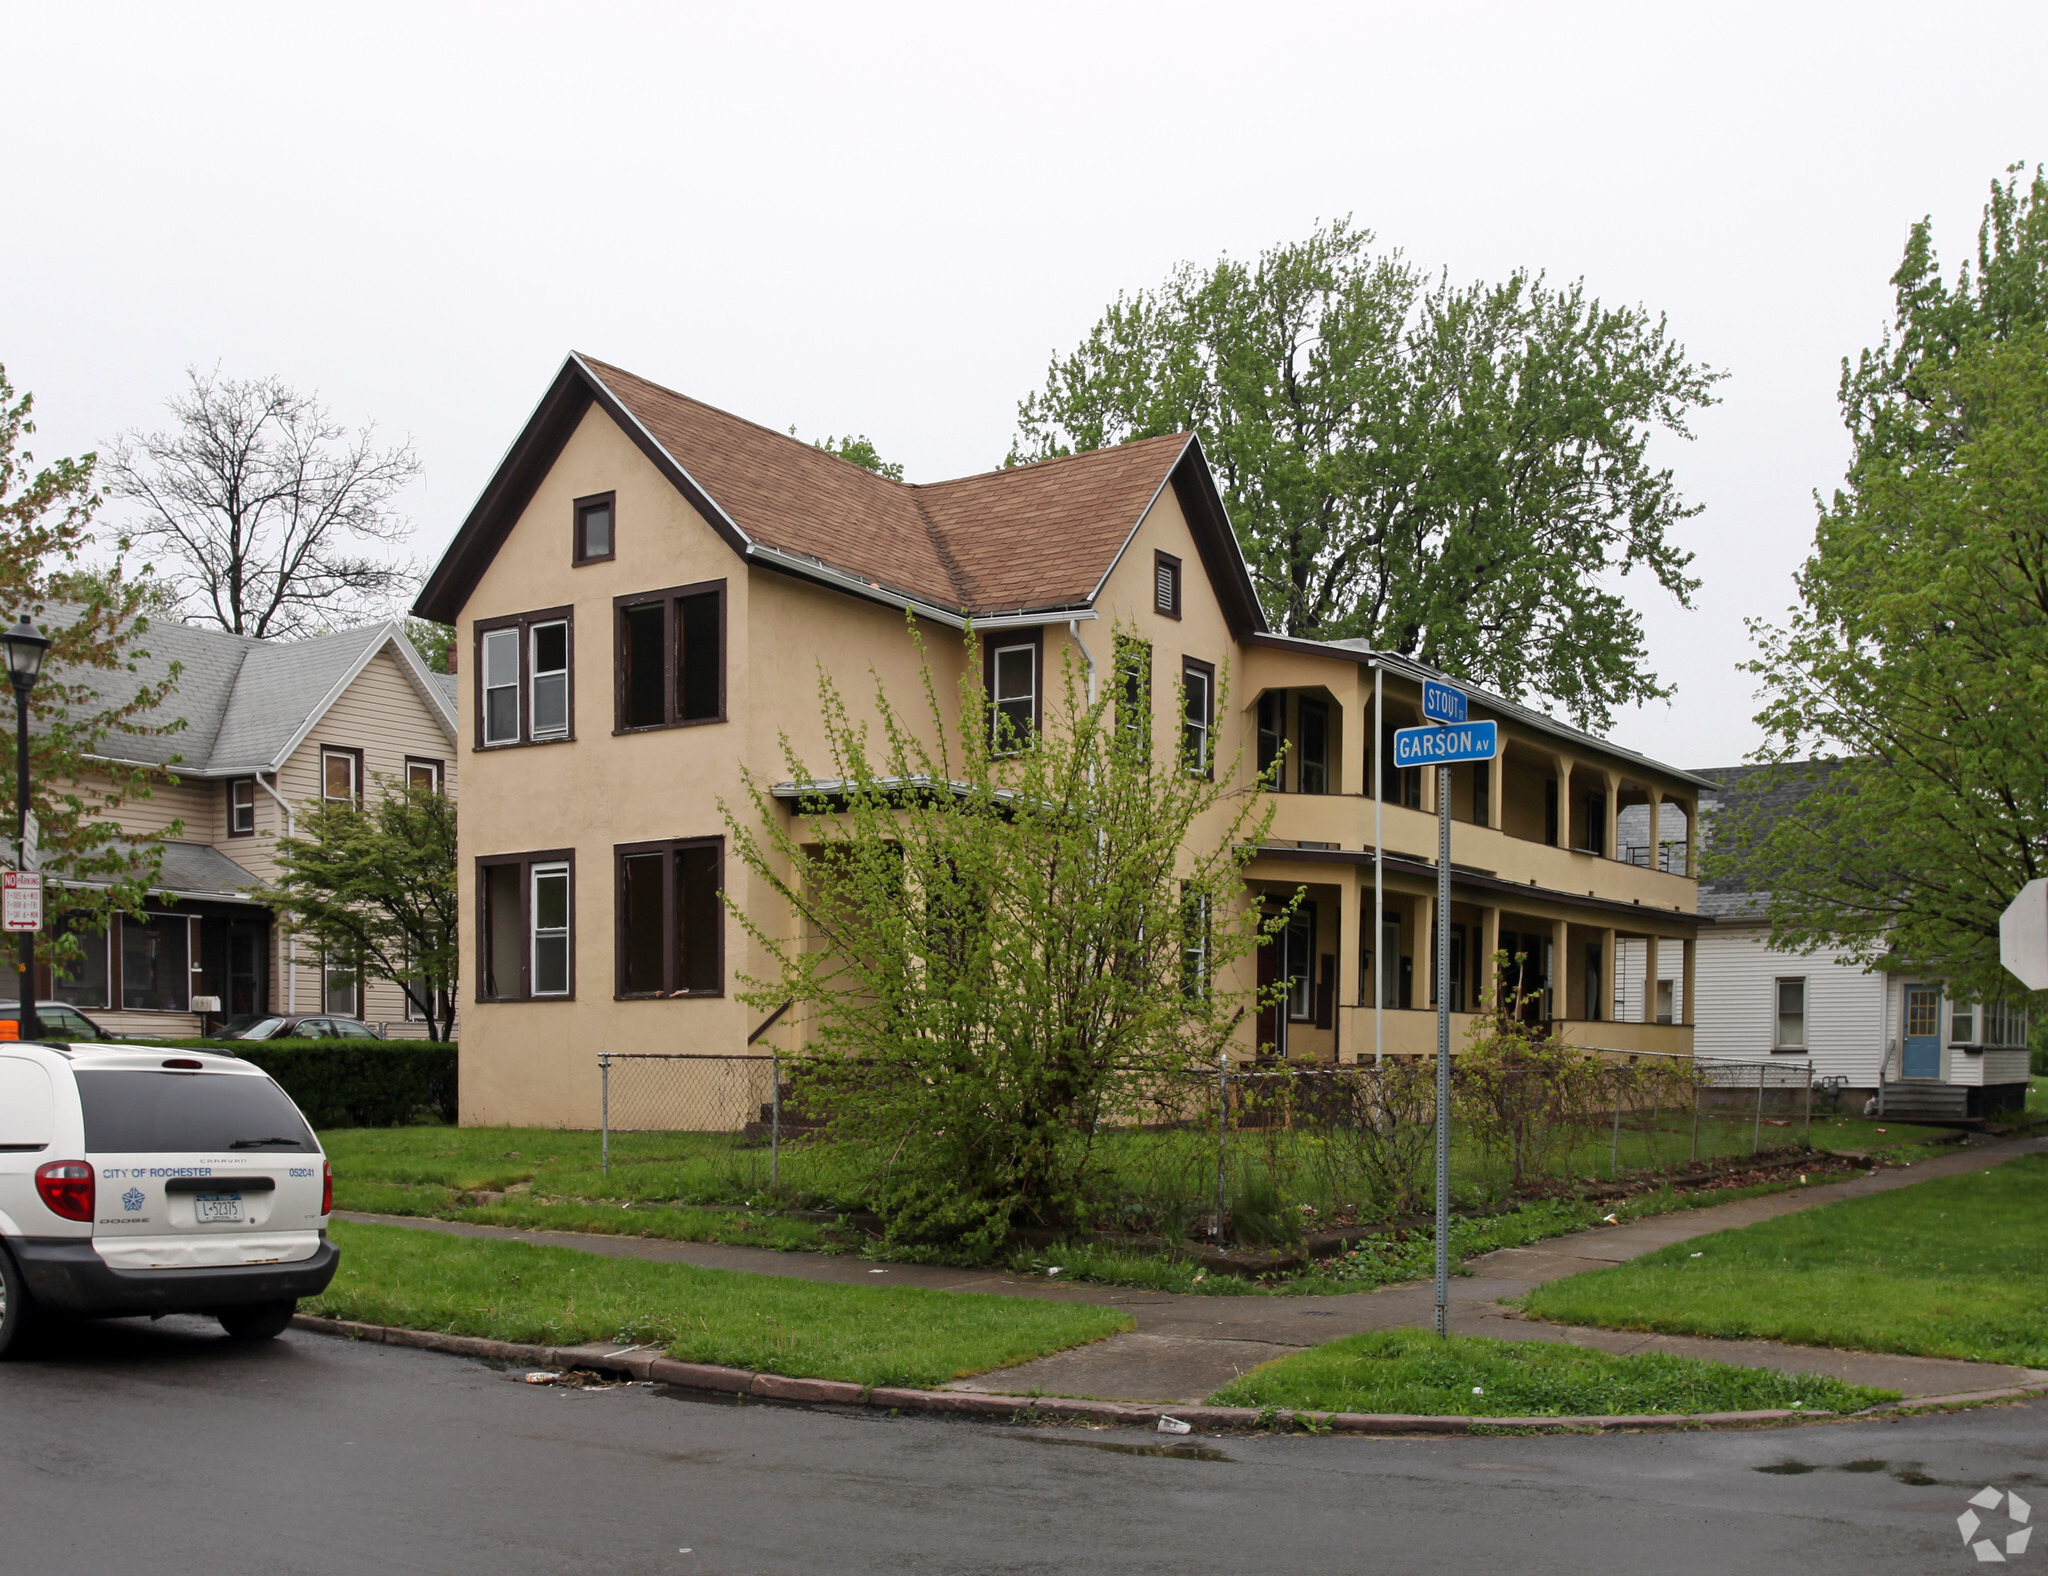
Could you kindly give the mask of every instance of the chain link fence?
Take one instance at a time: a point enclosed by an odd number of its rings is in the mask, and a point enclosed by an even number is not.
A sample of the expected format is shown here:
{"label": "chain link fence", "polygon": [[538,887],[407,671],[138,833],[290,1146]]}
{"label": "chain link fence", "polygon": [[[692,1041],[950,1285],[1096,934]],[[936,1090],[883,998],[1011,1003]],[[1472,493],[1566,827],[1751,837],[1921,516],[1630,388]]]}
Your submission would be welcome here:
{"label": "chain link fence", "polygon": [[[1421,1211],[1431,1204],[1435,1111],[1434,1059],[1389,1057],[1377,1065],[1154,1067],[1124,1075],[1094,1121],[1076,1124],[1071,1141],[1085,1149],[1092,1227],[1181,1240],[1228,1240],[1251,1245],[1292,1240],[1304,1229],[1372,1223]],[[1710,1062],[1651,1054],[1595,1051],[1528,1068],[1453,1059],[1452,1171],[1459,1194],[1498,1198],[1575,1192],[1583,1185],[1729,1163],[1806,1145],[1815,1108],[1832,1093],[1805,1058]],[[601,1054],[604,1173],[636,1197],[751,1204],[768,1192],[785,1201],[861,1208],[870,1158],[803,1111],[794,1066],[775,1053],[733,1054]]]}

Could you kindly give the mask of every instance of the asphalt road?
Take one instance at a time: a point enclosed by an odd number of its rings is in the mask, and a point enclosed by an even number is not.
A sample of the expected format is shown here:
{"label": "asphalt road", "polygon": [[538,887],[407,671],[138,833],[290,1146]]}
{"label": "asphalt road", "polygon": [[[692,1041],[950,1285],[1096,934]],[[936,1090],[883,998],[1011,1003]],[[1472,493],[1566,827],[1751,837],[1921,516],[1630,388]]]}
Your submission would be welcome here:
{"label": "asphalt road", "polygon": [[[208,1320],[81,1326],[0,1367],[0,1572],[69,1573],[635,1573],[1357,1572],[1680,1573],[1922,1573],[1979,1569],[1955,1529],[1968,1497],[1986,1485],[2014,1488],[2048,1513],[2048,1402],[1896,1422],[1736,1433],[1513,1439],[1194,1438],[1209,1457],[1160,1455],[1161,1437],[1127,1430],[1042,1429],[702,1402],[635,1385],[589,1390],[538,1387],[476,1362],[295,1332],[256,1349],[228,1345]],[[2039,1545],[2011,1563],[2048,1562]]]}

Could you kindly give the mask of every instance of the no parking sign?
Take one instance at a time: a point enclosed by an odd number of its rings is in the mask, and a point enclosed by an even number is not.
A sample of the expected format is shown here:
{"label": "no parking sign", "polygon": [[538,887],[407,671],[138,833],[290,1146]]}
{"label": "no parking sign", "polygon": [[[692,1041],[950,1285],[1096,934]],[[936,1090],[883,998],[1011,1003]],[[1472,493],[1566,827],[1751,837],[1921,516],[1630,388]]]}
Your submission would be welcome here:
{"label": "no parking sign", "polygon": [[9,932],[32,932],[41,930],[43,922],[43,878],[39,872],[8,871],[0,874],[0,929]]}

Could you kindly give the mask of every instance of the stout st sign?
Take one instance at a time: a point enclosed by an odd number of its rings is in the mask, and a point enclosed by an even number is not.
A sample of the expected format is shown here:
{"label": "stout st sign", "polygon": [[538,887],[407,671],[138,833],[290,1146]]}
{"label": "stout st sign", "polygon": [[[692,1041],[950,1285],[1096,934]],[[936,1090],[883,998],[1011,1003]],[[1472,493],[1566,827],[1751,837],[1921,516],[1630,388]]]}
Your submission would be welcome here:
{"label": "stout st sign", "polygon": [[1491,720],[1436,727],[1418,727],[1397,730],[1394,735],[1394,763],[1397,769],[1493,760],[1500,751],[1497,724]]}
{"label": "stout st sign", "polygon": [[1464,693],[1447,684],[1425,680],[1422,686],[1422,713],[1427,721],[1449,725],[1463,724],[1468,720],[1467,698]]}

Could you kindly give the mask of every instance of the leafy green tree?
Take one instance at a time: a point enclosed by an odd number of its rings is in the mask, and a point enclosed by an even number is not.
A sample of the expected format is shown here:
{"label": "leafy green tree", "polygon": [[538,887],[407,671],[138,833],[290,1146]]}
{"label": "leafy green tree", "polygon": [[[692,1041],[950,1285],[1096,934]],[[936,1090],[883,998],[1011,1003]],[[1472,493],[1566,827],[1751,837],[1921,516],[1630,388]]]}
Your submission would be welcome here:
{"label": "leafy green tree", "polygon": [[1212,1067],[1255,995],[1230,981],[1263,932],[1259,912],[1245,901],[1242,868],[1271,818],[1218,762],[1194,763],[1118,723],[1110,695],[1088,700],[1071,662],[1037,735],[990,734],[972,634],[953,728],[926,665],[921,719],[878,692],[879,736],[854,721],[833,680],[821,673],[819,695],[829,754],[822,773],[791,753],[790,780],[820,785],[788,811],[750,777],[751,816],[724,807],[732,849],[754,880],[784,898],[792,928],[776,930],[731,905],[771,964],[741,997],[766,1012],[793,1001],[807,1048],[796,1078],[803,1107],[826,1118],[836,1141],[873,1158],[869,1193],[892,1238],[978,1254],[998,1246],[1016,1223],[1084,1221],[1099,1173],[1096,1128],[1130,1118],[1191,1064]]}
{"label": "leafy green tree", "polygon": [[1845,484],[1821,511],[1814,552],[1796,576],[1798,600],[1785,627],[1754,623],[1771,743],[1761,758],[1786,762],[1810,753],[1830,762],[1794,810],[1776,821],[1738,802],[1716,828],[1709,871],[1739,869],[1769,895],[1773,942],[1792,948],[1839,944],[1873,967],[1934,970],[1987,1000],[2021,994],[1998,964],[1997,916],[2023,883],[2048,871],[2048,588],[2048,188],[2039,172],[2023,187],[2015,170],[1994,187],[1979,236],[1978,265],[1943,283],[1926,221],[1915,227],[1895,282],[1897,321],[1881,346],[1844,365],[1841,400],[1855,447]]}
{"label": "leafy green tree", "polygon": [[1688,413],[1709,403],[1718,374],[1696,364],[1644,308],[1607,308],[1577,283],[1558,289],[1522,270],[1497,285],[1434,282],[1397,253],[1373,254],[1371,234],[1340,220],[1246,262],[1180,267],[1160,287],[1117,298],[1075,351],[1052,362],[1043,388],[1022,400],[1010,464],[1191,428],[1201,434],[1271,621],[1287,633],[1318,638],[1356,637],[1471,677],[1507,694],[1552,697],[1584,725],[1603,726],[1617,707],[1671,693],[1646,666],[1641,619],[1612,586],[1612,573],[1646,572],[1684,605],[1697,585],[1673,529],[1698,511],[1647,454],[1656,433],[1688,436]]}
{"label": "leafy green tree", "polygon": [[883,460],[872,441],[864,435],[828,438],[815,442],[814,446],[888,479],[901,482],[904,476],[903,465]]}
{"label": "leafy green tree", "polygon": [[456,812],[454,800],[431,788],[384,782],[375,801],[360,809],[346,802],[324,803],[302,811],[297,835],[277,839],[278,880],[260,894],[296,933],[310,937],[329,955],[358,959],[364,975],[398,983],[433,1040],[447,1039],[452,1031],[459,966],[457,931]]}
{"label": "leafy green tree", "polygon": [[[150,798],[155,773],[108,758],[107,741],[113,734],[152,735],[175,732],[183,723],[161,723],[155,709],[172,693],[179,669],[158,682],[137,684],[133,677],[155,600],[148,573],[129,575],[121,560],[96,571],[80,570],[79,555],[89,547],[99,498],[94,485],[96,457],[90,453],[39,467],[22,442],[33,434],[33,396],[16,391],[0,367],[0,614],[9,623],[25,612],[53,641],[40,683],[31,693],[30,787],[42,866],[51,881],[45,904],[50,946],[42,954],[61,965],[80,953],[76,933],[102,930],[117,913],[139,914],[161,862],[161,841],[183,831],[176,821],[154,836],[123,832],[117,814],[131,800]],[[16,756],[8,717],[9,744],[0,754],[0,813],[9,863],[13,858]]]}
{"label": "leafy green tree", "polygon": [[453,626],[417,617],[407,617],[406,632],[415,649],[430,671],[443,674],[450,672],[449,664],[455,633]]}

